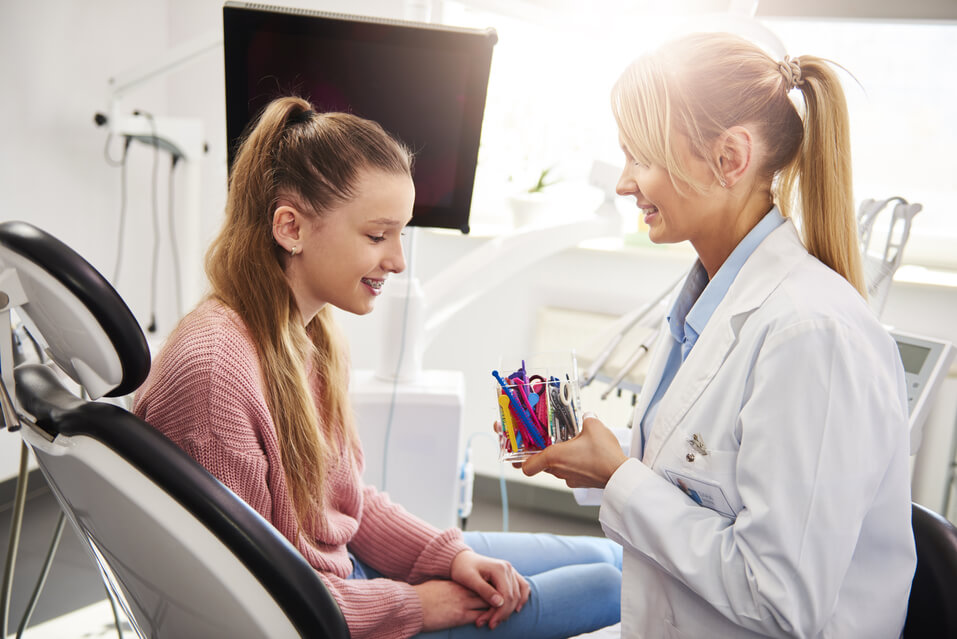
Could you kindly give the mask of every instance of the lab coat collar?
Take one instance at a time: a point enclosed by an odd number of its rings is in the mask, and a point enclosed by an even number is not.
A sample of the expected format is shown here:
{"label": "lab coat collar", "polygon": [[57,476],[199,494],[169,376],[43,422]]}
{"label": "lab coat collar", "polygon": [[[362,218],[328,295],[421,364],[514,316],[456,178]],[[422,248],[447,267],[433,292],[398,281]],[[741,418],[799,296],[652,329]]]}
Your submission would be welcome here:
{"label": "lab coat collar", "polygon": [[[658,454],[683,417],[706,388],[717,372],[735,343],[742,327],[750,314],[760,306],[802,259],[808,256],[791,219],[787,221],[771,233],[755,250],[743,266],[738,276],[708,322],[698,342],[678,371],[670,387],[659,403],[658,412],[648,434],[644,450],[640,451],[637,437],[633,438],[632,453],[640,456],[646,465],[653,466]],[[666,340],[671,339],[667,326],[663,326],[636,410],[634,423],[636,431],[646,411],[663,372],[667,358]]]}

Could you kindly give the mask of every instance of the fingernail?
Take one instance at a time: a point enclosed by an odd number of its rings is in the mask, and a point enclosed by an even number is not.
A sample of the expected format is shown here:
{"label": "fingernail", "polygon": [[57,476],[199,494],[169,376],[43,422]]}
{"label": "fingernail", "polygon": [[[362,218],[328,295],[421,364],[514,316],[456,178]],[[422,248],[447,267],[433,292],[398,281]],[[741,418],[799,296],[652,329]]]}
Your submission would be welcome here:
{"label": "fingernail", "polygon": [[595,413],[591,411],[585,411],[582,415],[582,420],[583,422],[587,419],[596,417]]}
{"label": "fingernail", "polygon": [[496,607],[500,607],[504,603],[504,599],[501,595],[497,595],[493,597],[492,604],[492,605]]}

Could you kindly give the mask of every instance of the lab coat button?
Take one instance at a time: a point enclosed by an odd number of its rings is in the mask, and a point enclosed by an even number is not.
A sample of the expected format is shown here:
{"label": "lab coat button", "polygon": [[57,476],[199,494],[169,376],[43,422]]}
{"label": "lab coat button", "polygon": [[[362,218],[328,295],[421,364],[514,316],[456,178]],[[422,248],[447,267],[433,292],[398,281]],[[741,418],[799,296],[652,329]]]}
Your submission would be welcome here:
{"label": "lab coat button", "polygon": [[692,453],[688,453],[686,456],[687,461],[690,462],[694,462],[695,458],[695,455]]}

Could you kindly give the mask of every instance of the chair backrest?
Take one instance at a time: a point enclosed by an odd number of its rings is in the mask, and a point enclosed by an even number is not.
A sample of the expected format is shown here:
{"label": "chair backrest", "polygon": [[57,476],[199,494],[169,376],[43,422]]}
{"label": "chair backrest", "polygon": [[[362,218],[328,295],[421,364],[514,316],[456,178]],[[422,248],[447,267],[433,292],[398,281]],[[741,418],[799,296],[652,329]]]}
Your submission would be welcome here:
{"label": "chair backrest", "polygon": [[957,527],[940,515],[916,503],[912,507],[912,520],[917,552],[917,565],[909,600],[907,616],[903,634],[904,639],[912,639],[932,637],[957,637]]}
{"label": "chair backrest", "polygon": [[[160,432],[117,405],[83,399],[64,385],[62,375],[48,364],[25,363],[15,368],[15,393],[23,419],[22,438],[32,449],[46,480],[136,629],[142,637],[349,637],[342,613],[315,570],[275,528]],[[119,389],[132,390],[148,373],[149,357],[142,331],[119,296],[88,263],[56,240],[25,223],[0,223],[0,270],[17,269],[29,302],[17,310],[29,316],[31,327],[57,364],[65,361],[74,381],[93,380],[101,396]],[[81,315],[80,326],[57,331],[53,343],[44,339],[42,327],[61,329]],[[75,282],[95,282],[94,295],[76,295]],[[69,259],[45,260],[50,250],[68,254]],[[34,250],[22,250],[25,235]],[[92,355],[87,341],[99,341]],[[118,347],[116,334],[127,336]],[[45,248],[36,252],[38,237]],[[111,325],[99,322],[107,314]]]}
{"label": "chair backrest", "polygon": [[[145,379],[150,369],[150,356],[145,336],[129,309],[110,284],[82,257],[56,238],[26,222],[11,221],[0,224],[0,271],[5,312],[13,305],[35,339],[42,341],[47,355],[54,360],[63,372],[83,387],[90,397],[121,396],[133,392]],[[7,327],[0,327],[0,331],[6,333]]]}

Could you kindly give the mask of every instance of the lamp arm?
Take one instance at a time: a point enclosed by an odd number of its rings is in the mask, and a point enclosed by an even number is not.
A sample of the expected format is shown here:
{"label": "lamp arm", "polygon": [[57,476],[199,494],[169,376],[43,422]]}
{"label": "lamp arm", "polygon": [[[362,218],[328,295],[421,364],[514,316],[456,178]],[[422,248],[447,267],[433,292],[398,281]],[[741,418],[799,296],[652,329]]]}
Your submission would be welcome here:
{"label": "lamp arm", "polygon": [[424,286],[424,298],[427,305],[423,350],[446,322],[480,296],[498,285],[517,272],[524,272],[528,267],[553,254],[577,245],[586,239],[620,234],[620,218],[609,215],[595,215],[587,219],[544,227],[531,226],[508,235],[497,237],[470,252],[439,274],[431,278]]}
{"label": "lamp arm", "polygon": [[221,31],[213,30],[201,36],[172,47],[156,60],[117,74],[109,79],[109,83],[112,87],[111,96],[112,101],[118,100],[130,90],[142,84],[146,83],[179,67],[206,53],[222,47],[223,39]]}

